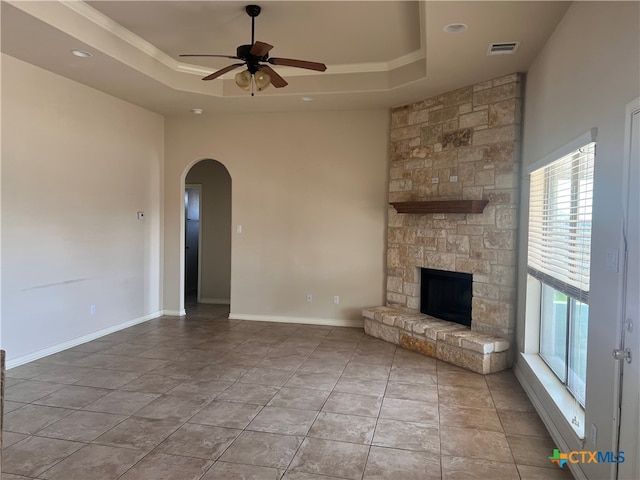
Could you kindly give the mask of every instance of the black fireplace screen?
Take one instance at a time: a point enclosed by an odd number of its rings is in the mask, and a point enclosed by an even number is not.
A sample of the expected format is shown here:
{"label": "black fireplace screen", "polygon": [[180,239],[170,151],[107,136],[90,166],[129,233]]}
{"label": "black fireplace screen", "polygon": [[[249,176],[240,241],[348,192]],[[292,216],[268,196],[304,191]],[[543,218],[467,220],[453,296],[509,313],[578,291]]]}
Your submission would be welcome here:
{"label": "black fireplace screen", "polygon": [[467,326],[471,326],[472,296],[472,274],[421,268],[421,294],[420,309],[422,313],[444,320],[458,323]]}

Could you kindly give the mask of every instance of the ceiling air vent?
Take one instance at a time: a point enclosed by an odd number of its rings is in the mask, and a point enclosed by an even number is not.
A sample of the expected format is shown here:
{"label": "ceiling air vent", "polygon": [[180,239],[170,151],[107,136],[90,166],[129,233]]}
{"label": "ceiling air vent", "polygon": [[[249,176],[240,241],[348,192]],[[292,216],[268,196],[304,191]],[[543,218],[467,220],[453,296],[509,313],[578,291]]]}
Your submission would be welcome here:
{"label": "ceiling air vent", "polygon": [[500,43],[493,43],[489,45],[487,52],[487,56],[492,55],[498,55],[511,54],[515,53],[519,46],[520,42],[502,42]]}

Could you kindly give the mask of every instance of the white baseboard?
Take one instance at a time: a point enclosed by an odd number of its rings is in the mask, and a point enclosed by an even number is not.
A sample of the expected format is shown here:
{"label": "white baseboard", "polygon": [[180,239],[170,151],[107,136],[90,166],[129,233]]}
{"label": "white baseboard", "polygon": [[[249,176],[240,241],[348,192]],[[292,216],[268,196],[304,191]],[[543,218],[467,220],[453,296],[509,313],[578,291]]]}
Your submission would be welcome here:
{"label": "white baseboard", "polygon": [[362,319],[351,320],[347,319],[331,319],[323,318],[301,317],[278,316],[254,314],[249,314],[229,313],[229,319],[234,320],[244,320],[270,322],[284,323],[303,324],[360,328],[364,328],[364,320]]}
{"label": "white baseboard", "polygon": [[129,321],[118,324],[59,344],[54,345],[38,351],[7,361],[6,366],[7,370],[39,359],[79,345],[116,332],[147,321],[162,316],[163,312],[160,311],[142,316]]}
{"label": "white baseboard", "polygon": [[230,299],[228,298],[224,299],[212,298],[200,298],[197,303],[210,304],[214,304],[229,305],[230,303]]}
{"label": "white baseboard", "polygon": [[184,309],[180,310],[164,310],[161,312],[163,316],[174,316],[179,317],[184,316],[186,315],[186,311],[187,310]]}

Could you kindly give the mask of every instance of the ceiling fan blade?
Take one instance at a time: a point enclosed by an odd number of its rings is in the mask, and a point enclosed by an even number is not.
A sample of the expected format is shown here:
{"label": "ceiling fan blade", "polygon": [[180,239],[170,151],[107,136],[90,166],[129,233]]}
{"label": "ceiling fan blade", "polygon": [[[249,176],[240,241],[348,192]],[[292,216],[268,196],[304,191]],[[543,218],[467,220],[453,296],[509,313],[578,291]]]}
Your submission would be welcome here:
{"label": "ceiling fan blade", "polygon": [[257,41],[253,44],[253,45],[250,51],[250,54],[256,56],[260,58],[264,57],[273,47],[273,46],[263,42]]}
{"label": "ceiling fan blade", "polygon": [[219,70],[201,79],[204,80],[211,80],[217,78],[234,69],[238,67],[246,65],[243,63],[239,63],[237,64],[233,64]]}
{"label": "ceiling fan blade", "polygon": [[177,56],[182,57],[214,57],[223,58],[236,59],[240,59],[240,57],[234,56],[223,55],[209,54],[180,54]]}
{"label": "ceiling fan blade", "polygon": [[288,82],[283,78],[268,65],[260,65],[259,70],[269,75],[272,85],[277,88],[281,88],[287,86]]}
{"label": "ceiling fan blade", "polygon": [[320,71],[325,71],[327,67],[322,63],[291,59],[283,58],[277,58],[269,58],[268,62],[274,65],[279,65],[295,67],[313,70]]}

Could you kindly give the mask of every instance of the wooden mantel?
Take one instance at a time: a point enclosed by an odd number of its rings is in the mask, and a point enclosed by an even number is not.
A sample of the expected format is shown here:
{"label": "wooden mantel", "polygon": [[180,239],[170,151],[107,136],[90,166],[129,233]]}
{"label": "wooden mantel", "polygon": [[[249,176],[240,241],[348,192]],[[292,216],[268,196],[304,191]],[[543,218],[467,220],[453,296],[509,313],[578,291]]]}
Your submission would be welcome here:
{"label": "wooden mantel", "polygon": [[445,201],[421,201],[389,202],[398,213],[420,214],[431,213],[482,213],[485,207],[488,203],[488,200],[449,200]]}

